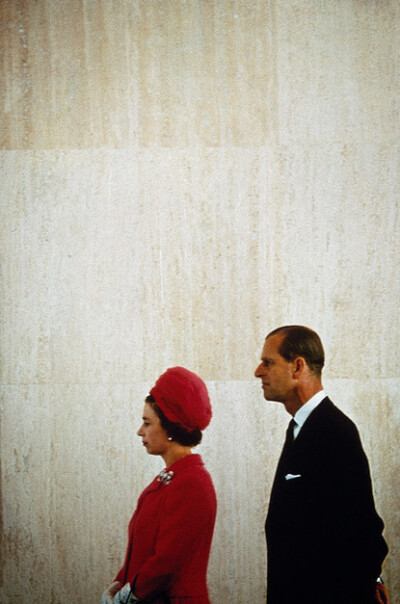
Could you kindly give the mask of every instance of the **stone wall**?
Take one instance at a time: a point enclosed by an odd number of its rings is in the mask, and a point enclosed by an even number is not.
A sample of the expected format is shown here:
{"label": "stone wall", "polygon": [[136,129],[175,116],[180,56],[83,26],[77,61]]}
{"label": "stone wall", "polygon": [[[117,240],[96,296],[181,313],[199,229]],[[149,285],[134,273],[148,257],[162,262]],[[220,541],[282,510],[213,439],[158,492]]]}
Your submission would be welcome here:
{"label": "stone wall", "polygon": [[96,603],[121,564],[125,550],[127,524],[141,490],[162,467],[162,459],[147,457],[137,436],[144,398],[158,375],[169,366],[181,364],[199,373],[209,385],[215,415],[199,449],[213,477],[220,502],[208,580],[213,604],[264,603],[266,554],[263,527],[271,484],[289,416],[280,405],[264,402],[259,384],[253,377],[266,333],[282,323],[302,323],[320,332],[326,351],[325,387],[333,400],[356,421],[371,465],[377,507],[386,524],[385,534],[391,549],[384,570],[393,603],[400,601],[399,452],[400,429],[399,212],[400,3],[341,0],[11,0],[0,2],[1,303],[1,459],[0,602]]}

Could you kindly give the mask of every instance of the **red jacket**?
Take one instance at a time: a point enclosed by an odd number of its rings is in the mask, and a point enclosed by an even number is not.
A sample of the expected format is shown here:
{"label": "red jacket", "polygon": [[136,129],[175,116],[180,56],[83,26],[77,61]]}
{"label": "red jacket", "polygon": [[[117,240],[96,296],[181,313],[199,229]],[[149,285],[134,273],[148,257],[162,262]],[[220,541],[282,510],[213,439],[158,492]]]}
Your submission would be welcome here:
{"label": "red jacket", "polygon": [[173,604],[184,604],[187,597],[190,604],[209,604],[206,579],[209,556],[215,521],[217,505],[215,492],[211,478],[199,454],[193,454],[180,459],[167,469],[174,474],[169,482],[161,481],[156,477],[140,496],[136,510],[129,524],[129,535],[127,552],[125,562],[115,580],[124,583],[125,574],[130,584],[137,577],[134,591],[137,596],[145,600],[155,598],[154,603],[163,602],[163,596],[167,596]]}

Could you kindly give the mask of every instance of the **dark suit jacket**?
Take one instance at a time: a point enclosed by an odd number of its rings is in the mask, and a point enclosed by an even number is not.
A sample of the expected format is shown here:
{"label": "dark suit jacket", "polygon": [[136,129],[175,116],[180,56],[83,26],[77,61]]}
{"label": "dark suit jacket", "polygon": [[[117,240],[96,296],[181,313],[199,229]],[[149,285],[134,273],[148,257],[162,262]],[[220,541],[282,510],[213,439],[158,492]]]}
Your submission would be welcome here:
{"label": "dark suit jacket", "polygon": [[[368,463],[355,424],[326,397],[309,416],[294,442],[283,449],[274,480],[266,524],[268,555],[268,604],[368,604],[373,601],[375,582],[381,571],[381,566],[388,550],[382,535],[383,523],[375,509]],[[290,473],[301,477],[286,480],[285,476]]]}

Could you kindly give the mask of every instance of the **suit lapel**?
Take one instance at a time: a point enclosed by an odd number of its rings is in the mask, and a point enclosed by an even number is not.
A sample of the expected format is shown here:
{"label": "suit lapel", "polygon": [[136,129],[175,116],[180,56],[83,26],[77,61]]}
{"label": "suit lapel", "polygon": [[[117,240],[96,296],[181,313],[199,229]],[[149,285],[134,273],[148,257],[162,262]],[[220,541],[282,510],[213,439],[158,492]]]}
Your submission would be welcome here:
{"label": "suit lapel", "polygon": [[327,396],[321,402],[310,414],[306,421],[304,423],[299,433],[294,441],[289,442],[286,438],[278,463],[271,492],[271,500],[278,486],[279,481],[286,475],[288,471],[294,471],[294,467],[288,467],[292,460],[296,466],[296,459],[300,457],[303,446],[307,441],[309,436],[317,430],[321,419],[333,405]]}
{"label": "suit lapel", "polygon": [[301,445],[299,444],[307,438],[308,434],[312,432],[317,429],[321,419],[324,417],[328,410],[334,406],[328,397],[325,397],[321,402],[310,414],[304,423],[297,437],[294,442],[297,447]]}

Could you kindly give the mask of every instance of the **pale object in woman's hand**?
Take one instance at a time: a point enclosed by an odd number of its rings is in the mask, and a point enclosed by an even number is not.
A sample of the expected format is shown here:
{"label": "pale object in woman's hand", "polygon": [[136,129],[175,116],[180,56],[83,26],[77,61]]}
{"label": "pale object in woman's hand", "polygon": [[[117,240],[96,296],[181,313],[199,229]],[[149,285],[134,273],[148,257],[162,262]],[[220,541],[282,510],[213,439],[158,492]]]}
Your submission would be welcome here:
{"label": "pale object in woman's hand", "polygon": [[101,599],[101,604],[113,604],[114,602],[114,597],[121,588],[121,583],[117,581],[111,584],[103,593]]}

